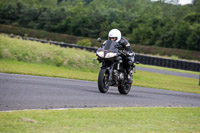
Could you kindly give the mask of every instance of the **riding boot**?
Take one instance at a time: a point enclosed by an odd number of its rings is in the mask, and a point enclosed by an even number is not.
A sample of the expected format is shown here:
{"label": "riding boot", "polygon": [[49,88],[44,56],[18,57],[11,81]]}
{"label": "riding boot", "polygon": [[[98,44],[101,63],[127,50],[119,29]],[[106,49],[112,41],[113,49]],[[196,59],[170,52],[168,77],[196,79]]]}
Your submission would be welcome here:
{"label": "riding boot", "polygon": [[132,79],[132,74],[128,74],[128,82],[126,83],[131,84],[132,84],[133,80]]}
{"label": "riding boot", "polygon": [[132,79],[132,72],[133,74],[132,66],[130,66],[128,70],[128,83],[131,84],[132,84],[133,80]]}

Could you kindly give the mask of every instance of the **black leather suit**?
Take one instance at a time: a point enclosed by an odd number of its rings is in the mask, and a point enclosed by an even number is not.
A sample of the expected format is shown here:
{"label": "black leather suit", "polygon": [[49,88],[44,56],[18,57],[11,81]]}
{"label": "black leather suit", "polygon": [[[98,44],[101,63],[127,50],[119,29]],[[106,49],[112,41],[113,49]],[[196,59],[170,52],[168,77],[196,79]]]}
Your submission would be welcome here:
{"label": "black leather suit", "polygon": [[125,38],[120,38],[122,39],[118,42],[120,46],[118,47],[122,47],[119,49],[124,49],[126,53],[126,55],[123,60],[127,66],[127,68],[126,68],[128,73],[130,73],[134,66],[133,66],[135,54],[131,49],[130,44]]}

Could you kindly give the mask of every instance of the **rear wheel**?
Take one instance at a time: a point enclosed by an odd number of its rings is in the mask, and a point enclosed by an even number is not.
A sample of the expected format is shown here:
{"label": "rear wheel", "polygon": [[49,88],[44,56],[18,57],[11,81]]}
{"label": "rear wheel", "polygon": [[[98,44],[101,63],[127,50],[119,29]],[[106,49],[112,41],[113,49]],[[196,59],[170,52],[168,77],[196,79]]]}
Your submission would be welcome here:
{"label": "rear wheel", "polygon": [[101,69],[99,73],[98,82],[98,88],[101,93],[106,93],[108,90],[110,85],[109,82],[109,73],[105,70],[107,69]]}
{"label": "rear wheel", "polygon": [[118,90],[120,94],[125,94],[126,96],[129,92],[131,88],[131,84],[126,84],[118,86]]}

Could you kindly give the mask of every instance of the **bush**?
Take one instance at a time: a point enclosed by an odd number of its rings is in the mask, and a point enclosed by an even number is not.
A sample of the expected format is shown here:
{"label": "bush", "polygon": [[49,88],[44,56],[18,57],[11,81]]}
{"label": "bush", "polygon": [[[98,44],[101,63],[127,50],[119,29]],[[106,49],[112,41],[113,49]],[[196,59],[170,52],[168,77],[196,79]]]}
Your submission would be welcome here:
{"label": "bush", "polygon": [[91,43],[89,39],[84,39],[77,42],[77,44],[81,46],[91,46]]}

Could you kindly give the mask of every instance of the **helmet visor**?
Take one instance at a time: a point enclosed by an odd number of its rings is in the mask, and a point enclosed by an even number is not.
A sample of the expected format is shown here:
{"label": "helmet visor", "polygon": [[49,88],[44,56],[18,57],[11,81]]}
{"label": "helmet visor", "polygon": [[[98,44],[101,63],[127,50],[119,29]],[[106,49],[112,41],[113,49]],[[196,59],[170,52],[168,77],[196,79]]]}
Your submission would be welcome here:
{"label": "helmet visor", "polygon": [[110,40],[115,41],[117,40],[117,37],[109,37]]}

